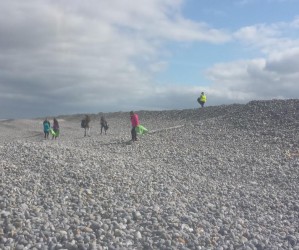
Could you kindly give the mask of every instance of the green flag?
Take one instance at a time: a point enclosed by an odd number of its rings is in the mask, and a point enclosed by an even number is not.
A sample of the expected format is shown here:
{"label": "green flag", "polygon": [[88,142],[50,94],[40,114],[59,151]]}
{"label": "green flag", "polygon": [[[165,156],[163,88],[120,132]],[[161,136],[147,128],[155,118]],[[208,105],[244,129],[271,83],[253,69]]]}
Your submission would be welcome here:
{"label": "green flag", "polygon": [[55,132],[53,128],[50,128],[50,132],[52,135],[57,137],[58,135],[59,137],[59,131]]}
{"label": "green flag", "polygon": [[147,130],[144,126],[141,125],[138,125],[135,130],[136,130],[136,133],[142,135],[146,134],[148,132],[148,128]]}

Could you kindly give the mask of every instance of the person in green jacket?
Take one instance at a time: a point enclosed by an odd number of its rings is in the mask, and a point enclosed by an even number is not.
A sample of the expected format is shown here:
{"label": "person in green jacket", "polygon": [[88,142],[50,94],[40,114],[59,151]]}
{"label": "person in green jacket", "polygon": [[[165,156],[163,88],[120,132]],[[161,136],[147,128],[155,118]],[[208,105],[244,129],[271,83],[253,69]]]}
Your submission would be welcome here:
{"label": "person in green jacket", "polygon": [[205,102],[206,104],[207,99],[205,94],[204,93],[203,91],[200,96],[197,100],[198,102],[201,106],[203,109]]}

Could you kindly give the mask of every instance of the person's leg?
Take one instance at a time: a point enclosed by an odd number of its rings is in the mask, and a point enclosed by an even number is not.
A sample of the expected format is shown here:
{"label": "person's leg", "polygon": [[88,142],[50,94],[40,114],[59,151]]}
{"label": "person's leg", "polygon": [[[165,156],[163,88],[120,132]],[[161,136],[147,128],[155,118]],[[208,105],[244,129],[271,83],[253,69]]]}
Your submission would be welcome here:
{"label": "person's leg", "polygon": [[44,137],[46,140],[46,132],[44,132]]}
{"label": "person's leg", "polygon": [[101,135],[102,133],[103,127],[104,127],[102,123],[101,125]]}
{"label": "person's leg", "polygon": [[137,139],[136,127],[134,127],[134,141],[138,140]]}
{"label": "person's leg", "polygon": [[138,140],[137,139],[136,127],[133,127],[131,132],[132,134],[132,140],[134,141]]}
{"label": "person's leg", "polygon": [[134,141],[135,136],[134,138],[135,129],[134,126],[131,130],[132,141]]}
{"label": "person's leg", "polygon": [[84,138],[86,135],[86,129],[88,128],[84,128]]}

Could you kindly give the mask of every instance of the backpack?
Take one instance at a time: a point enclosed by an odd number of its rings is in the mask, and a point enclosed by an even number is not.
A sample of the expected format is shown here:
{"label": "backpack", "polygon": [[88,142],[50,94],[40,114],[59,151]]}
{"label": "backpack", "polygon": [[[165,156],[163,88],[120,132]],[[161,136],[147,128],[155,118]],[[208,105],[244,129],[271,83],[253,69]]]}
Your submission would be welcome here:
{"label": "backpack", "polygon": [[83,119],[81,122],[81,128],[85,128],[86,126],[86,121]]}

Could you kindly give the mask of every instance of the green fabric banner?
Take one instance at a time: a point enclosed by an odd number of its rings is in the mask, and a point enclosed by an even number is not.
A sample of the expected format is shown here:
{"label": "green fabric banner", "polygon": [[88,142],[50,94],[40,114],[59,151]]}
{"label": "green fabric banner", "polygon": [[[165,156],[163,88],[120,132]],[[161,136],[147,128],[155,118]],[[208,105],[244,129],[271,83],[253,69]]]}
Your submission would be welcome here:
{"label": "green fabric banner", "polygon": [[144,126],[141,125],[138,125],[135,130],[136,130],[136,133],[142,135],[146,134],[148,132],[148,128],[147,130]]}
{"label": "green fabric banner", "polygon": [[55,132],[52,127],[50,130],[50,133],[54,136],[58,137],[59,135],[59,131]]}

